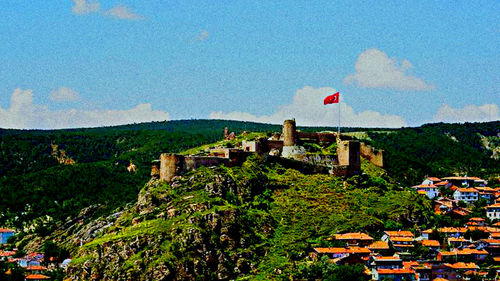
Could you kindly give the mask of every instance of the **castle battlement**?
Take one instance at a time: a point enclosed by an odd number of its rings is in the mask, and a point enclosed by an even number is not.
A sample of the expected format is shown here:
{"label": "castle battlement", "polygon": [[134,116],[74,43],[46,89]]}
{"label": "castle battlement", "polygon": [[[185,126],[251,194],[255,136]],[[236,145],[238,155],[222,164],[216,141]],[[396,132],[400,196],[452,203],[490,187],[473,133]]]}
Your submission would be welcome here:
{"label": "castle battlement", "polygon": [[[295,168],[303,166],[305,170],[320,173],[328,173],[340,176],[348,176],[359,174],[361,169],[360,155],[378,166],[383,167],[383,153],[364,143],[342,136],[343,140],[336,133],[320,132],[297,132],[295,120],[284,120],[281,134],[275,134],[270,139],[263,138],[253,141],[242,140],[241,148],[215,148],[210,151],[210,156],[198,156],[194,155],[188,156],[164,153],[153,163],[151,175],[165,181],[171,181],[173,177],[198,168],[202,166],[237,166],[242,164],[246,158],[254,153],[268,156],[283,165]],[[301,144],[305,142],[311,142],[320,144],[337,143],[337,155],[307,155]],[[228,140],[228,131],[225,127],[224,134],[224,139]],[[278,159],[287,159],[287,161],[282,161]]]}

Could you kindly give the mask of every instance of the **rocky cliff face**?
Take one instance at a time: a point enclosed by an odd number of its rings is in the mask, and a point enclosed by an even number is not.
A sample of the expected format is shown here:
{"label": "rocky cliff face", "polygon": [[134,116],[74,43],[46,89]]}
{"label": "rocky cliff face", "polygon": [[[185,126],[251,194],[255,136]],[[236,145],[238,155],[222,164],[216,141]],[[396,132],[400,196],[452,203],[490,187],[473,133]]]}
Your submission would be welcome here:
{"label": "rocky cliff face", "polygon": [[170,185],[157,181],[150,181],[139,194],[137,203],[129,210],[122,214],[112,226],[106,226],[105,234],[83,245],[68,270],[69,277],[73,280],[184,280],[207,279],[229,280],[249,273],[256,266],[253,262],[259,252],[259,233],[266,229],[266,224],[255,225],[248,220],[249,214],[241,207],[255,194],[266,179],[264,175],[251,175],[246,177],[234,178],[224,170],[218,169],[202,169],[187,176],[174,178]]}

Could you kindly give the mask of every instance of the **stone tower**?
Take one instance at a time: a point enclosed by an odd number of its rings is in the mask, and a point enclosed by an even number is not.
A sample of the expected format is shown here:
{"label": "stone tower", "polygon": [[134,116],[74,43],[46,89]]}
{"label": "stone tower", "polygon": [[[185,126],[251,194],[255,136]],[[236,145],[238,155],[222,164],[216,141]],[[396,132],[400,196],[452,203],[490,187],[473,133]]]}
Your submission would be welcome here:
{"label": "stone tower", "polygon": [[291,119],[293,120],[285,120],[282,129],[283,141],[283,145],[286,146],[294,146],[296,143],[296,126],[295,119]]}
{"label": "stone tower", "polygon": [[165,181],[170,182],[174,176],[178,175],[179,173],[182,169],[184,161],[184,157],[185,156],[172,154],[164,153],[160,155],[160,179]]}
{"label": "stone tower", "polygon": [[337,146],[338,164],[342,166],[349,166],[349,169],[360,170],[361,165],[360,156],[360,141],[347,140],[349,141],[338,141]]}

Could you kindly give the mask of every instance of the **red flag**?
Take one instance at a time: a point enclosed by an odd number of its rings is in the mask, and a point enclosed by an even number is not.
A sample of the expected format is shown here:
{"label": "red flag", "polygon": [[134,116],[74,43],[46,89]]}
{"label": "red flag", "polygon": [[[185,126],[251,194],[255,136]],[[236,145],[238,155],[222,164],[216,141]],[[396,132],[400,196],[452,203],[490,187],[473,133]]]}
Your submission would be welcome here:
{"label": "red flag", "polygon": [[339,92],[336,92],[335,94],[328,96],[324,99],[324,105],[329,104],[335,103],[339,103]]}

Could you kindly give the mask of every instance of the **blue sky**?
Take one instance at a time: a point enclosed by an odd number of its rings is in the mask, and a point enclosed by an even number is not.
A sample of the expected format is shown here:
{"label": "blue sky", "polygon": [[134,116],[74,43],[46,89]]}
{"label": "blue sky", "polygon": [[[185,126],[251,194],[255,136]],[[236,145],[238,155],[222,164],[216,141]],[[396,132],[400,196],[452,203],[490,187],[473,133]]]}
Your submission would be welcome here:
{"label": "blue sky", "polygon": [[[42,1],[2,0],[0,7],[0,127],[19,128],[56,128],[110,125],[168,119],[218,118],[280,123],[285,118],[295,117],[299,125],[337,125],[337,111],[340,106],[344,125],[398,127],[419,125],[430,122],[457,122],[498,120],[500,99],[500,1],[379,1],[378,5],[368,1],[171,1],[88,0]],[[341,91],[341,104],[324,106],[321,99],[337,91]]]}

